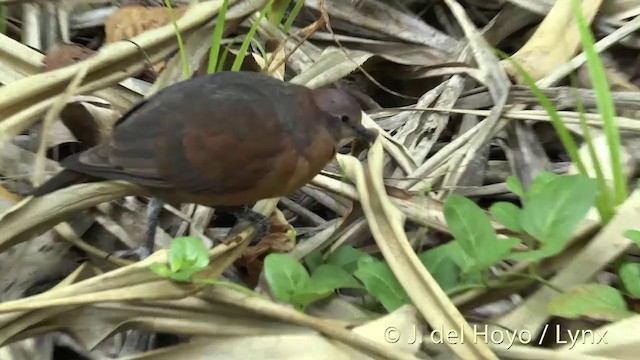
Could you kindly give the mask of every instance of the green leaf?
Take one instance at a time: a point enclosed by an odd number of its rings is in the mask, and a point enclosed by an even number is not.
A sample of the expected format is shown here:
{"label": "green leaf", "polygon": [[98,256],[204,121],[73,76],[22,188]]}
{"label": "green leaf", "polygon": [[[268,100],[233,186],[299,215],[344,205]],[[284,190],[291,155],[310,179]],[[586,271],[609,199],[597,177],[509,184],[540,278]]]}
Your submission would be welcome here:
{"label": "green leaf", "polygon": [[287,239],[290,240],[291,243],[296,243],[297,233],[296,229],[292,227],[291,226],[288,230],[287,228],[286,235]]}
{"label": "green leaf", "polygon": [[194,269],[200,270],[206,268],[209,264],[208,250],[204,244],[199,238],[188,236],[175,238],[171,243],[169,253],[169,261],[171,269],[174,273],[179,270]]}
{"label": "green leaf", "polygon": [[521,261],[532,261],[537,262],[541,260],[549,257],[554,256],[561,252],[563,248],[562,244],[552,243],[543,245],[540,249],[530,251],[522,252],[514,252],[508,255],[507,258],[512,260]]}
{"label": "green leaf", "polygon": [[507,241],[498,240],[496,233],[487,217],[480,207],[472,201],[464,197],[454,194],[450,194],[447,199],[444,205],[444,215],[450,230],[454,237],[459,243],[460,247],[471,257],[476,259],[477,267],[484,269],[488,268],[504,258],[510,253],[510,249],[519,241],[511,239]]}
{"label": "green leaf", "polygon": [[463,285],[481,285],[485,288],[485,279],[486,281],[484,274],[486,272],[481,271],[477,271],[473,272],[461,273],[461,279],[460,284]]}
{"label": "green leaf", "polygon": [[154,263],[149,266],[149,267],[151,271],[160,276],[164,277],[168,277],[173,273],[170,268],[165,265],[165,264],[158,263]]}
{"label": "green leaf", "polygon": [[544,189],[533,193],[521,212],[520,223],[527,233],[543,243],[549,244],[554,243],[564,245],[574,232],[595,202],[597,195],[597,183],[591,178],[581,175],[573,175],[569,176],[559,176],[546,183]]}
{"label": "green leaf", "polygon": [[209,265],[209,257],[208,250],[201,239],[194,237],[185,237],[184,240],[186,244],[185,249],[186,259],[190,265],[194,269],[203,269]]}
{"label": "green leaf", "polygon": [[452,247],[447,243],[424,252],[419,255],[419,259],[438,283],[443,290],[446,291],[458,285],[459,281],[459,270],[458,266],[454,260],[454,254],[452,257]]}
{"label": "green leaf", "polygon": [[304,259],[304,261],[308,268],[310,272],[312,272],[325,262],[324,261],[321,251],[317,249],[315,249],[307,255]]}
{"label": "green leaf", "polygon": [[476,259],[470,256],[463,250],[458,241],[454,240],[438,247],[444,247],[452,259],[462,271],[464,273],[469,273],[473,267],[477,267]]}
{"label": "green leaf", "polygon": [[354,274],[364,285],[367,292],[381,302],[381,303],[388,312],[392,312],[401,306],[410,303],[408,296],[397,280],[386,262],[380,261],[361,260],[358,264],[359,266]]}
{"label": "green leaf", "polygon": [[509,258],[511,251],[513,247],[521,242],[520,238],[512,237],[508,237],[506,238],[497,240],[496,244],[494,244],[494,254],[496,255],[496,259],[492,262],[492,266],[499,261],[504,260]]}
{"label": "green leaf", "polygon": [[265,257],[263,270],[267,283],[272,294],[279,300],[287,302],[291,302],[292,296],[297,293],[305,289],[310,280],[310,277],[306,270],[299,262],[284,254],[272,253]]}
{"label": "green leaf", "polygon": [[517,177],[513,176],[509,176],[506,181],[507,188],[512,192],[522,199],[526,199],[526,194],[520,181]]}
{"label": "green leaf", "polygon": [[330,296],[334,293],[332,290],[324,289],[305,289],[296,293],[291,296],[291,304],[295,306],[297,309],[302,310],[306,309],[307,306],[319,300],[326,298]]}
{"label": "green leaf", "polygon": [[631,229],[624,232],[624,237],[625,237],[630,240],[637,244],[639,247],[640,245],[640,232],[639,230]]}
{"label": "green leaf", "polygon": [[521,232],[522,228],[520,224],[520,214],[521,208],[512,203],[508,202],[497,202],[492,205],[489,210],[498,221],[508,229],[515,232]]}
{"label": "green leaf", "polygon": [[346,271],[351,274],[358,268],[358,260],[365,256],[369,256],[368,254],[351,246],[340,246],[337,250],[330,254],[327,260],[327,264],[332,264],[338,266]]}
{"label": "green leaf", "polygon": [[291,295],[291,303],[298,308],[303,310],[312,303],[330,296],[334,293],[335,289],[342,288],[364,288],[353,276],[337,266],[329,264],[322,264],[312,274],[304,289],[300,289]]}
{"label": "green leaf", "polygon": [[180,244],[175,245],[174,246],[172,242],[169,252],[168,257],[169,267],[171,272],[179,271],[182,267],[184,262],[184,254],[182,253],[183,249],[182,249]]}
{"label": "green leaf", "polygon": [[620,277],[625,288],[634,298],[640,299],[640,263],[625,263],[620,267],[619,272]]}
{"label": "green leaf", "polygon": [[323,264],[312,273],[310,281],[306,289],[325,289],[333,291],[333,290],[341,288],[350,288],[359,289],[363,287],[353,276],[338,266],[331,264]]}
{"label": "green leaf", "polygon": [[548,309],[551,315],[567,318],[576,318],[584,316],[594,319],[600,320],[615,321],[634,314],[628,310],[626,302],[620,292],[611,286],[599,284],[584,284],[575,287],[557,297],[550,302]]}
{"label": "green leaf", "polygon": [[192,276],[200,270],[190,269],[186,269],[188,270],[180,270],[169,275],[170,278],[175,281],[181,281],[185,282],[190,281],[192,280]]}
{"label": "green leaf", "polygon": [[357,266],[358,268],[362,266],[364,264],[380,261],[380,260],[370,255],[365,253],[365,255],[361,257],[357,260]]}
{"label": "green leaf", "polygon": [[477,255],[481,253],[483,245],[489,242],[497,241],[496,233],[480,207],[472,201],[456,194],[450,194],[444,204],[444,215],[448,226],[453,236],[458,242],[463,250],[469,255]]}
{"label": "green leaf", "polygon": [[527,194],[527,198],[530,199],[540,193],[545,191],[549,183],[562,176],[549,172],[543,172],[539,173],[533,181],[529,190]]}

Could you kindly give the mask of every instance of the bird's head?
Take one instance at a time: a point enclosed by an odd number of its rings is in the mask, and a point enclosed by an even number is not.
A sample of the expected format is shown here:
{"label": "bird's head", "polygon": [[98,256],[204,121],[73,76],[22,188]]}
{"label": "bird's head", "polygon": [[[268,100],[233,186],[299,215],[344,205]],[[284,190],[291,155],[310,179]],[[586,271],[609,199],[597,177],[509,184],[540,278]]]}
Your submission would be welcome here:
{"label": "bird's head", "polygon": [[314,101],[322,113],[327,127],[338,143],[344,140],[359,139],[365,141],[370,144],[376,140],[377,132],[367,129],[361,124],[362,110],[355,98],[343,90],[327,88],[323,88],[313,90],[313,95]]}

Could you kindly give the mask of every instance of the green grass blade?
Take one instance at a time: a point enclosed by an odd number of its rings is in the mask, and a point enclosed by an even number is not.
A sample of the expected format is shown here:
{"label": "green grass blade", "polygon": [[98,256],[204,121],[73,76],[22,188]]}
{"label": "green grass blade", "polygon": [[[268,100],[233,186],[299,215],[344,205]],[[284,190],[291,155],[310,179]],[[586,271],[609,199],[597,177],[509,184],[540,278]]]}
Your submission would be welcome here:
{"label": "green grass blade", "polygon": [[304,5],[304,0],[297,0],[295,5],[291,12],[290,13],[283,27],[283,33],[288,34],[291,27],[296,18],[302,9]]}
{"label": "green grass blade", "polygon": [[0,33],[5,34],[6,34],[8,26],[8,6],[6,5],[0,5]]}
{"label": "green grass blade", "polygon": [[218,13],[216,27],[215,25],[209,56],[209,60],[208,64],[207,73],[210,74],[214,72],[217,67],[218,59],[222,42],[223,33],[225,22],[226,13],[228,6],[229,0],[224,0]]}
{"label": "green grass blade", "polygon": [[613,200],[610,188],[608,187],[606,179],[602,171],[601,165],[596,153],[591,132],[584,115],[585,113],[584,107],[579,95],[576,90],[575,82],[576,84],[575,76],[571,76],[572,89],[576,100],[576,107],[579,115],[580,125],[584,140],[587,146],[589,154],[592,160],[593,165],[599,190],[599,194],[596,201],[596,206],[603,222],[608,222],[613,216],[615,212],[615,204]]}
{"label": "green grass blade", "polygon": [[290,4],[292,0],[281,0],[274,5],[274,8],[272,12],[269,17],[269,19],[274,25],[279,26],[283,19],[285,15],[286,11]]}
{"label": "green grass blade", "polygon": [[190,77],[190,73],[187,60],[186,53],[184,49],[184,45],[182,39],[181,34],[177,25],[175,14],[171,5],[170,0],[163,0],[167,8],[168,13],[175,31],[179,49],[183,70],[184,76],[186,80]]}
{"label": "green grass blade", "polygon": [[620,155],[621,142],[615,117],[616,115],[615,106],[610,91],[603,64],[599,56],[594,47],[594,39],[578,1],[573,0],[574,13],[581,37],[590,77],[596,98],[597,108],[603,119],[605,134],[609,148],[613,175],[614,186],[616,205],[625,201],[627,197],[627,180],[624,174],[622,163]]}
{"label": "green grass blade", "polygon": [[270,0],[260,12],[258,17],[251,27],[246,35],[244,40],[235,58],[230,71],[238,71],[241,67],[246,56],[250,44],[260,23],[267,13],[271,11],[272,4],[274,0]]}
{"label": "green grass blade", "polygon": [[506,54],[498,50],[497,49],[498,54],[509,61],[513,65],[524,80],[527,85],[532,91],[538,100],[540,104],[545,110],[549,116],[554,127],[564,147],[572,160],[576,165],[581,174],[588,175],[584,164],[578,154],[578,146],[565,125],[553,104],[544,94],[536,84],[534,80],[520,64]]}
{"label": "green grass blade", "polygon": [[230,45],[232,44],[230,44],[226,46],[220,58],[220,61],[217,69],[216,72],[218,72],[222,71],[227,57],[230,51]]}
{"label": "green grass blade", "polygon": [[255,39],[252,39],[252,43],[266,62],[268,63],[268,55],[265,48],[260,42]]}

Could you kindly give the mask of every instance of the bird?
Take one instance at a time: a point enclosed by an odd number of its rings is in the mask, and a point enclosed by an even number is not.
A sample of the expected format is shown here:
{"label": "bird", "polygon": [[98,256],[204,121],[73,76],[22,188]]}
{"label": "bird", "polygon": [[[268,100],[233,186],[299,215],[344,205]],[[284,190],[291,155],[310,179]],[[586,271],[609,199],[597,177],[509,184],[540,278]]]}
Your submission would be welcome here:
{"label": "bird", "polygon": [[148,210],[148,225],[145,244],[139,248],[119,253],[123,255],[137,254],[141,259],[150,255],[155,243],[155,231],[160,210],[165,203],[175,204],[190,203],[230,210],[237,217],[264,226],[268,224],[264,216],[251,210],[247,206],[263,199],[285,196],[304,186],[332,160],[340,145],[349,140],[358,139],[370,145],[378,133],[361,125],[362,110],[356,99],[346,91],[332,87],[313,89],[256,72],[244,71],[224,71],[195,77],[170,85],[138,103],[117,120],[110,135],[95,146],[61,160],[63,170],[32,191],[31,195],[39,197],[75,184],[109,180],[123,180],[143,187],[152,197]]}

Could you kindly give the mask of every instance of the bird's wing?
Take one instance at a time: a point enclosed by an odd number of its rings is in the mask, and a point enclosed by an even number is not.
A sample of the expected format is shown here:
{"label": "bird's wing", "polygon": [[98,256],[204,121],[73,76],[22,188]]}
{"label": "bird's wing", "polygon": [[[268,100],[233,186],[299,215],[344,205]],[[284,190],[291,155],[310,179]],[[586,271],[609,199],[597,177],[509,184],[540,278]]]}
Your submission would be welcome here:
{"label": "bird's wing", "polygon": [[[178,189],[192,192],[227,193],[250,188],[271,172],[278,155],[286,152],[301,139],[293,139],[282,127],[282,106],[297,114],[305,96],[292,94],[281,102],[273,103],[278,97],[251,84],[225,84],[219,87],[203,83],[201,87],[180,84],[159,93],[125,115],[115,128],[109,142],[85,152],[64,166],[70,169],[106,179],[121,179],[149,187]],[[295,164],[291,164],[291,171],[295,171]],[[288,169],[278,169],[283,174]]]}

